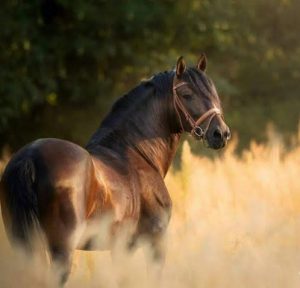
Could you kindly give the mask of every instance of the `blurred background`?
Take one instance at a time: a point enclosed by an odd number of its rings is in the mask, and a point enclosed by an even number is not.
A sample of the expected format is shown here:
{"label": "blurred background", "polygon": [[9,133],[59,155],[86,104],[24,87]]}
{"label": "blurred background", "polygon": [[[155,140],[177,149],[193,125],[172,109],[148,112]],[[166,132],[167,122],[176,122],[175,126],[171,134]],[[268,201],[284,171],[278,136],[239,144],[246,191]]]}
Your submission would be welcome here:
{"label": "blurred background", "polygon": [[[215,83],[223,103],[226,120],[239,141],[231,140],[221,157],[209,158],[195,155],[191,152],[220,156],[220,152],[209,152],[195,141],[183,144],[181,156],[177,152],[177,160],[165,179],[171,193],[174,207],[168,237],[168,253],[162,287],[180,288],[185,287],[246,287],[300,288],[300,185],[299,178],[300,156],[300,0],[204,0],[166,1],[134,0],[87,1],[79,0],[3,0],[0,8],[0,175],[13,152],[28,142],[41,137],[57,137],[70,140],[84,146],[115,100],[145,79],[158,72],[173,69],[179,55],[184,55],[190,66],[195,64],[201,51],[208,56],[208,74]],[[18,254],[9,245],[0,220],[0,287],[39,287],[56,288],[45,258],[29,259],[27,254]],[[112,283],[115,275],[109,255],[98,252],[77,252],[73,261],[72,274],[67,287],[115,287]],[[121,266],[127,275],[124,287],[157,288],[146,276],[144,258],[138,258]]]}
{"label": "blurred background", "polygon": [[178,56],[184,55],[189,64],[195,64],[200,52],[206,52],[208,59],[208,74],[214,81],[222,99],[227,122],[238,136],[240,149],[247,147],[250,139],[265,141],[266,127],[271,123],[286,140],[297,130],[300,117],[299,93],[300,87],[300,39],[299,35],[300,19],[300,0],[264,0],[238,1],[230,0],[144,1],[136,0],[120,1],[38,0],[32,1],[12,0],[1,2],[0,55],[0,148],[7,146],[13,151],[30,141],[42,137],[60,137],[84,145],[95,130],[115,99],[136,85],[142,80],[158,72],[173,69]]}

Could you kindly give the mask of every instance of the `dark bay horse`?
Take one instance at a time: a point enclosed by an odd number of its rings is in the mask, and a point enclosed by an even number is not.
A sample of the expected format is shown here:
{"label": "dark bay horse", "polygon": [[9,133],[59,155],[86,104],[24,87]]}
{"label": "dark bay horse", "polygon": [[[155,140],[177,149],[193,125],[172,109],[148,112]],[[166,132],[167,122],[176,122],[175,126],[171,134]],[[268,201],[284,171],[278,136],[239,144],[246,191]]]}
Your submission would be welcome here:
{"label": "dark bay horse", "polygon": [[[1,211],[7,233],[12,243],[28,248],[33,230],[36,226],[45,235],[52,260],[62,266],[61,282],[65,282],[70,270],[71,258],[75,249],[90,250],[113,249],[113,244],[122,230],[127,224],[130,229],[127,246],[132,248],[141,237],[147,239],[151,244],[154,259],[162,262],[164,258],[164,249],[161,243],[171,215],[172,202],[164,182],[164,178],[168,170],[179,143],[180,137],[183,132],[191,133],[195,139],[206,141],[209,147],[216,149],[224,147],[230,136],[230,132],[223,119],[220,101],[213,83],[205,74],[206,57],[202,55],[195,67],[187,67],[182,57],[178,58],[176,70],[157,74],[150,79],[142,83],[117,101],[96,132],[89,141],[85,149],[73,143],[58,139],[40,139],[25,146],[12,157],[3,174],[0,184]],[[101,221],[105,218],[109,219],[104,229]]]}

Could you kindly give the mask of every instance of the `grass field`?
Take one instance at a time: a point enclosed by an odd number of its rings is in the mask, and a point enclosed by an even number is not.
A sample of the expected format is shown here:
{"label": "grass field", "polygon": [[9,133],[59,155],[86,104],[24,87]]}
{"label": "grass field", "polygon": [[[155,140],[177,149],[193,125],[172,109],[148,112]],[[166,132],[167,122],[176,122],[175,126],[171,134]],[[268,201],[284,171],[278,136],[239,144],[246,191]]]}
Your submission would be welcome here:
{"label": "grass field", "polygon": [[[234,154],[234,140],[224,154],[214,160],[195,156],[191,153],[188,144],[184,143],[182,158],[182,166],[180,170],[171,170],[166,179],[174,204],[174,211],[167,237],[168,249],[167,261],[162,277],[161,287],[169,288],[186,287],[192,288],[205,287],[239,288],[246,287],[300,287],[300,141],[299,136],[294,138],[294,148],[287,152],[274,134],[269,144],[259,145],[254,143],[240,157]],[[7,242],[5,234],[1,225],[0,236],[0,287],[54,287],[55,285],[46,261],[42,253],[38,253],[33,260],[29,260],[26,256],[11,250]],[[76,252],[73,263],[72,273],[67,287],[117,287],[109,252]],[[148,275],[143,252],[139,250],[128,262],[122,263],[121,268],[124,280],[122,287],[139,288],[153,287],[154,285]]]}

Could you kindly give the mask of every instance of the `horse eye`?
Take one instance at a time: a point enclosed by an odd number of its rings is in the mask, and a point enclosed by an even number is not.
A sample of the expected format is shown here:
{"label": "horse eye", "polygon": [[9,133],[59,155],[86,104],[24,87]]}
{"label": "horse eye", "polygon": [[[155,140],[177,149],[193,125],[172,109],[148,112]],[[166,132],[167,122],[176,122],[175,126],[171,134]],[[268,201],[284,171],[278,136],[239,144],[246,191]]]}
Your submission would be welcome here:
{"label": "horse eye", "polygon": [[191,100],[192,96],[189,94],[183,94],[182,97],[187,100]]}

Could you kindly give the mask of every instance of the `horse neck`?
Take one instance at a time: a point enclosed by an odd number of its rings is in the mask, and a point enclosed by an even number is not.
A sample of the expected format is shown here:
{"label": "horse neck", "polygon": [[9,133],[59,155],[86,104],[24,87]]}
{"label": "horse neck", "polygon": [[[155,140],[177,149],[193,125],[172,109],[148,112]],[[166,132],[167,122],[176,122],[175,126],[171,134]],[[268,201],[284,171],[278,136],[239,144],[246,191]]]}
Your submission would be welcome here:
{"label": "horse neck", "polygon": [[[130,103],[129,109],[122,115],[122,111],[115,109],[107,116],[98,130],[91,138],[86,148],[90,153],[98,155],[103,155],[103,147],[110,150],[115,155],[117,155],[127,163],[148,163],[153,168],[159,172],[162,177],[166,175],[176,151],[181,135],[173,105],[172,84],[173,74],[161,74],[160,77],[155,77],[146,85],[141,85],[137,87],[138,95],[132,98],[128,98]],[[126,99],[126,95],[125,98],[121,98],[118,103],[122,104]]]}
{"label": "horse neck", "polygon": [[130,150],[134,153],[136,157],[141,159],[149,164],[153,168],[163,177],[165,176],[170,166],[176,152],[179,142],[181,134],[173,127],[172,123],[177,123],[176,119],[174,120],[173,106],[172,101],[172,95],[162,95],[156,96],[153,95],[145,105],[146,109],[143,111],[137,111],[136,120],[138,121],[131,122],[125,129],[125,134],[124,132],[126,142],[129,143]]}
{"label": "horse neck", "polygon": [[[175,134],[168,137],[161,138],[163,137],[158,137],[154,139],[146,139],[141,142],[135,143],[133,148],[131,150],[135,154],[135,158],[141,159],[149,165],[149,168],[153,168],[157,172],[164,178],[167,173],[175,154],[178,147],[180,136]],[[132,162],[136,165],[136,160]]]}

